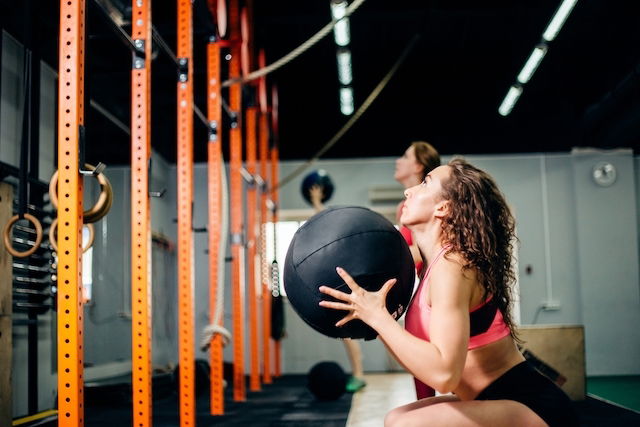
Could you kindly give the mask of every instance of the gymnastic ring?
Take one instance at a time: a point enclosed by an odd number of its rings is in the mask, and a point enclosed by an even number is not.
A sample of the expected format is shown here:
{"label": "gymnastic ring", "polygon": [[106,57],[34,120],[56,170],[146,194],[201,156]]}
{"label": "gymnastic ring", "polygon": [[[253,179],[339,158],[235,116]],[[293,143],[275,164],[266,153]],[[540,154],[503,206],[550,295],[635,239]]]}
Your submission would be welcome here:
{"label": "gymnastic ring", "polygon": [[[102,174],[97,175],[102,177],[102,179],[99,178],[101,188],[101,192],[98,201],[92,208],[83,213],[83,223],[93,223],[103,218],[109,211],[113,203],[113,189],[108,179]],[[104,195],[105,202],[100,205],[103,195]]]}
{"label": "gymnastic ring", "polygon": [[14,215],[4,227],[3,236],[6,250],[14,257],[23,258],[32,255],[39,247],[42,241],[43,233],[42,225],[38,219],[31,214],[25,213],[22,218],[29,220],[35,227],[36,233],[36,238],[33,247],[25,251],[21,252],[18,251],[13,248],[11,240],[11,231],[13,224],[17,222],[20,218],[20,215]]}
{"label": "gymnastic ring", "polygon": [[[54,251],[58,252],[58,248],[56,240],[55,231],[57,227],[58,220],[59,219],[55,218],[52,223],[49,229],[49,240],[52,247]],[[82,226],[86,226],[89,231],[89,239],[85,247],[83,247],[82,252],[85,253],[93,245],[95,237],[95,232],[93,224],[87,223]]]}
{"label": "gymnastic ring", "polygon": [[84,212],[83,223],[91,223],[96,222],[104,217],[108,213],[112,206],[113,202],[113,190],[111,185],[107,178],[105,177],[107,184],[103,190],[106,196],[106,203],[99,207],[101,209],[89,210]]}
{"label": "gymnastic ring", "polygon": [[[111,184],[103,173],[95,175],[100,185],[101,192],[95,205],[89,209],[83,212],[83,223],[89,223],[96,222],[107,214],[111,206],[113,195]],[[57,189],[58,179],[58,171],[56,170],[51,179],[49,185],[49,190],[50,200],[53,206],[57,209],[58,205]],[[96,168],[89,164],[85,164],[85,168],[92,171]]]}

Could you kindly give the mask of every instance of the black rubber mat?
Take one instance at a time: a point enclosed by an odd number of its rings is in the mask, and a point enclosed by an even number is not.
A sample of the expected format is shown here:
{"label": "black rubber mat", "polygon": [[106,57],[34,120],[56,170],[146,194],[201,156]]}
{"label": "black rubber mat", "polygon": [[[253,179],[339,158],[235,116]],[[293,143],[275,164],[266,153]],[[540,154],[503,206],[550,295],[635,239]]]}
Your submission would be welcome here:
{"label": "black rubber mat", "polygon": [[640,413],[635,412],[616,405],[610,404],[604,401],[587,396],[586,400],[579,402],[573,402],[580,417],[581,426],[590,427],[621,426],[625,427],[640,426]]}
{"label": "black rubber mat", "polygon": [[[196,425],[200,427],[205,426],[240,426],[265,427],[269,426],[300,427],[340,427],[345,426],[351,404],[352,395],[347,393],[334,401],[324,402],[316,400],[306,387],[306,375],[287,375],[273,380],[273,384],[262,386],[261,392],[248,392],[246,402],[233,402],[232,391],[229,387],[225,392],[225,416],[209,416],[209,394],[204,394],[197,399]],[[131,405],[112,401],[86,407],[85,418],[87,427],[131,426]],[[174,427],[179,425],[177,396],[171,396],[154,400],[153,417],[153,427]]]}
{"label": "black rubber mat", "polygon": [[[270,427],[274,426],[293,427],[345,427],[351,404],[352,395],[346,393],[336,401],[326,402],[318,402],[307,389],[305,375],[288,375],[277,379],[270,385],[263,385],[262,392],[248,392],[246,402],[234,402],[231,397],[232,389],[227,389],[225,395],[225,416],[209,416],[209,396],[205,393],[197,399],[196,425],[200,427],[209,426],[233,426]],[[586,427],[625,427],[640,426],[640,414],[592,397],[588,397],[585,401],[574,403],[580,417],[580,425]],[[114,393],[103,393],[103,399],[92,399],[93,403],[85,408],[85,427],[108,427],[131,426],[131,404],[124,401],[125,391]],[[157,397],[154,401],[154,409],[153,423],[154,427],[179,426],[177,398],[173,392],[167,393],[165,389],[164,397]],[[55,420],[42,420],[29,426],[53,426],[57,424]]]}

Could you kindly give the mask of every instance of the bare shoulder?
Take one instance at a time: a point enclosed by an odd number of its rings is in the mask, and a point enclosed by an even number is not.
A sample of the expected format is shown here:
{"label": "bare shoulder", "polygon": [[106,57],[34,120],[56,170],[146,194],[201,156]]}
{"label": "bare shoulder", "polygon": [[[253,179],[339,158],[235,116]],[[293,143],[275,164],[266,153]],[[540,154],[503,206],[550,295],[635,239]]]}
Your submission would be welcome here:
{"label": "bare shoulder", "polygon": [[432,275],[443,278],[442,276],[448,276],[453,279],[459,279],[466,280],[475,278],[475,273],[464,269],[466,262],[463,256],[456,252],[447,252],[433,265],[431,273]]}
{"label": "bare shoulder", "polygon": [[443,258],[443,264],[448,264],[448,267],[454,270],[458,271],[458,273],[462,275],[464,279],[473,282],[477,282],[477,273],[475,269],[465,269],[464,267],[467,261],[460,253],[456,252],[448,252]]}
{"label": "bare shoulder", "polygon": [[444,297],[448,298],[453,297],[454,299],[468,302],[470,298],[476,282],[476,277],[475,272],[464,269],[465,259],[459,254],[452,252],[438,260],[430,272],[430,286],[432,301],[434,297]]}

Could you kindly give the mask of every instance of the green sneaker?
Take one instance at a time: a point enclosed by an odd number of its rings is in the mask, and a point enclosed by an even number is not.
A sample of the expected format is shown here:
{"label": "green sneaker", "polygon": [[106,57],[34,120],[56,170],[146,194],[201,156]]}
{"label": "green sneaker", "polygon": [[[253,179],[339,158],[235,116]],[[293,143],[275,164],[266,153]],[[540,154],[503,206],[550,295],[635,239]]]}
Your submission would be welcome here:
{"label": "green sneaker", "polygon": [[357,377],[351,376],[348,380],[346,386],[346,391],[350,393],[354,393],[358,391],[366,386],[366,382],[362,379]]}

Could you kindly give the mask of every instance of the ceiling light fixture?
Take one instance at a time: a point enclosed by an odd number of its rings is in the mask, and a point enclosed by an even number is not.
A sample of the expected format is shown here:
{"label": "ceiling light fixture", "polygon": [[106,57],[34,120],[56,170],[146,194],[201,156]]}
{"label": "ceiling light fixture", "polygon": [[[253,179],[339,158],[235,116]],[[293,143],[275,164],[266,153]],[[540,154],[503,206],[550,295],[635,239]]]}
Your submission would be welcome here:
{"label": "ceiling light fixture", "polygon": [[350,50],[346,48],[339,48],[337,52],[338,79],[342,85],[347,85],[351,84],[352,80],[351,55]]}
{"label": "ceiling light fixture", "polygon": [[331,12],[334,20],[338,21],[333,27],[335,43],[339,46],[347,46],[350,42],[350,29],[348,17],[345,17],[347,6],[347,2],[343,0],[331,1]]}
{"label": "ceiling light fixture", "polygon": [[562,1],[542,36],[542,40],[534,49],[517,77],[517,83],[511,86],[508,92],[498,110],[499,114],[506,116],[511,112],[516,102],[522,93],[523,89],[523,85],[529,82],[548,50],[548,43],[555,39],[578,0],[562,0]]}
{"label": "ceiling light fixture", "polygon": [[333,19],[338,20],[344,17],[346,13],[346,10],[348,5],[346,0],[332,0],[330,6]]}
{"label": "ceiling light fixture", "polygon": [[524,84],[528,82],[535,71],[538,67],[545,55],[548,47],[544,44],[540,44],[536,46],[517,77],[518,83]]}
{"label": "ceiling light fixture", "polygon": [[520,97],[523,91],[522,86],[518,85],[513,85],[509,90],[498,110],[502,116],[507,116],[512,110],[519,97]]}
{"label": "ceiling light fixture", "polygon": [[345,115],[350,115],[354,113],[354,108],[353,91],[351,87],[341,87],[339,92],[340,96],[340,105],[341,113]]}
{"label": "ceiling light fixture", "polygon": [[346,16],[346,12],[348,5],[347,0],[331,0],[330,5],[332,17],[335,22],[334,29],[334,36],[335,42],[338,47],[336,52],[338,79],[340,84],[339,95],[341,113],[348,116],[354,113],[354,103],[353,90],[350,86],[353,80],[351,53],[348,47],[350,40],[349,20]]}
{"label": "ceiling light fixture", "polygon": [[551,41],[554,40],[560,30],[574,7],[578,0],[564,0],[559,7],[556,12],[549,24],[547,28],[544,32],[542,38],[547,41]]}

